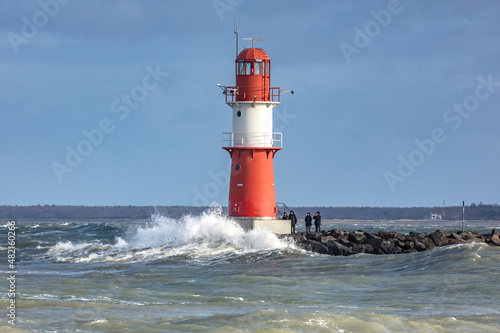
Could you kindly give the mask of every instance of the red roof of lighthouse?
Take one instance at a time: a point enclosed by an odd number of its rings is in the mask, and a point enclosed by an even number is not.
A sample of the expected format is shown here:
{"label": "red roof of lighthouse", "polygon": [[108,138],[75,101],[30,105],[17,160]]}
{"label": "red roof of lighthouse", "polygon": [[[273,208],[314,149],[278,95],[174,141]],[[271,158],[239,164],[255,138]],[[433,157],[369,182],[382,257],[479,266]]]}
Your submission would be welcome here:
{"label": "red roof of lighthouse", "polygon": [[242,50],[236,59],[239,60],[243,59],[246,60],[260,59],[265,60],[270,60],[269,56],[267,54],[263,49],[259,48],[247,48],[243,50]]}

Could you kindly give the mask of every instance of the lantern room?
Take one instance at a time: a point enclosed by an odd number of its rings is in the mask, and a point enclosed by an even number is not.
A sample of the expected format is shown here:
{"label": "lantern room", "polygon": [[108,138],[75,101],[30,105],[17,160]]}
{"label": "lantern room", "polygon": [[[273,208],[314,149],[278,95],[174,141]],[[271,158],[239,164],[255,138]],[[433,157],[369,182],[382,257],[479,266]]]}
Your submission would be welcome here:
{"label": "lantern room", "polygon": [[270,85],[270,59],[266,52],[260,48],[247,48],[240,52],[235,61],[236,83],[237,92],[236,93],[236,101],[270,101],[273,99],[272,92]]}

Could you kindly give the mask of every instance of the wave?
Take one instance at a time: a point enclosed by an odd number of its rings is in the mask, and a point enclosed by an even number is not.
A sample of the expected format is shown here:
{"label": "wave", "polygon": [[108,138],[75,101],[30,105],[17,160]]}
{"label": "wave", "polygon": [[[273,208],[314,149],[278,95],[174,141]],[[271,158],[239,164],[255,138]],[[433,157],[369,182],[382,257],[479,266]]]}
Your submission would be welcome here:
{"label": "wave", "polygon": [[46,253],[47,258],[65,262],[139,262],[159,260],[177,256],[205,262],[212,260],[224,260],[241,257],[250,254],[264,254],[274,253],[278,255],[285,251],[303,251],[296,248],[292,242],[281,239],[271,232],[264,230],[253,230],[246,232],[235,222],[222,214],[222,207],[213,207],[199,216],[186,215],[180,219],[174,219],[157,214],[152,216],[152,221],[144,226],[137,226],[127,231],[124,235],[115,237],[114,243],[106,243],[101,239],[85,242],[62,241],[50,247]]}

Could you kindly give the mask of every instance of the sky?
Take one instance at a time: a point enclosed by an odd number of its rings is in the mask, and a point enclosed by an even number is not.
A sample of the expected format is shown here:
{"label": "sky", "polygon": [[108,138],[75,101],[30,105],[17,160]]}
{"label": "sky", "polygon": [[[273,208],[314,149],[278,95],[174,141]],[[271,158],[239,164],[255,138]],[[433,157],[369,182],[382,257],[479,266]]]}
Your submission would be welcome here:
{"label": "sky", "polygon": [[239,30],[239,49],[252,45],[241,37],[263,37],[255,46],[263,48],[272,59],[271,85],[295,91],[281,96],[281,104],[274,108],[274,131],[283,132],[283,148],[274,158],[276,200],[291,206],[373,206],[377,207],[442,206],[444,197],[448,206],[474,203],[499,203],[500,126],[500,1],[391,1],[269,1],[231,0],[183,1],[123,0],[49,0],[31,1],[1,0],[0,5],[0,205],[171,205],[202,206],[214,203],[228,205],[230,155],[222,148],[222,133],[232,131],[232,113],[217,85],[234,85],[235,23]]}

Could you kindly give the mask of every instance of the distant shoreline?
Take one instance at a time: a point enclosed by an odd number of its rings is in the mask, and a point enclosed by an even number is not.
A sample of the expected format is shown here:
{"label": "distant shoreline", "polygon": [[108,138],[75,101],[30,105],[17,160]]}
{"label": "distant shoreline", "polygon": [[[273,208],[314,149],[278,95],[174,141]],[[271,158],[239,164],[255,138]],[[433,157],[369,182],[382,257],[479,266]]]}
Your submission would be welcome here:
{"label": "distant shoreline", "polygon": [[[167,217],[177,219],[187,215],[199,215],[207,211],[210,207],[180,206],[65,206],[47,205],[25,206],[5,206],[0,206],[0,220],[73,220],[77,221],[86,220],[145,220],[150,219],[152,215],[157,214]],[[373,220],[388,221],[429,221],[431,214],[440,216],[444,215],[443,219],[437,221],[462,221],[462,206],[456,206],[445,207],[443,215],[443,207],[330,207],[290,207],[300,219],[304,217],[306,213],[320,211],[324,220],[353,221]],[[481,204],[472,204],[465,207],[465,221],[477,220],[500,221],[500,206],[496,204],[489,205]],[[223,211],[227,213],[227,208],[223,206]]]}

